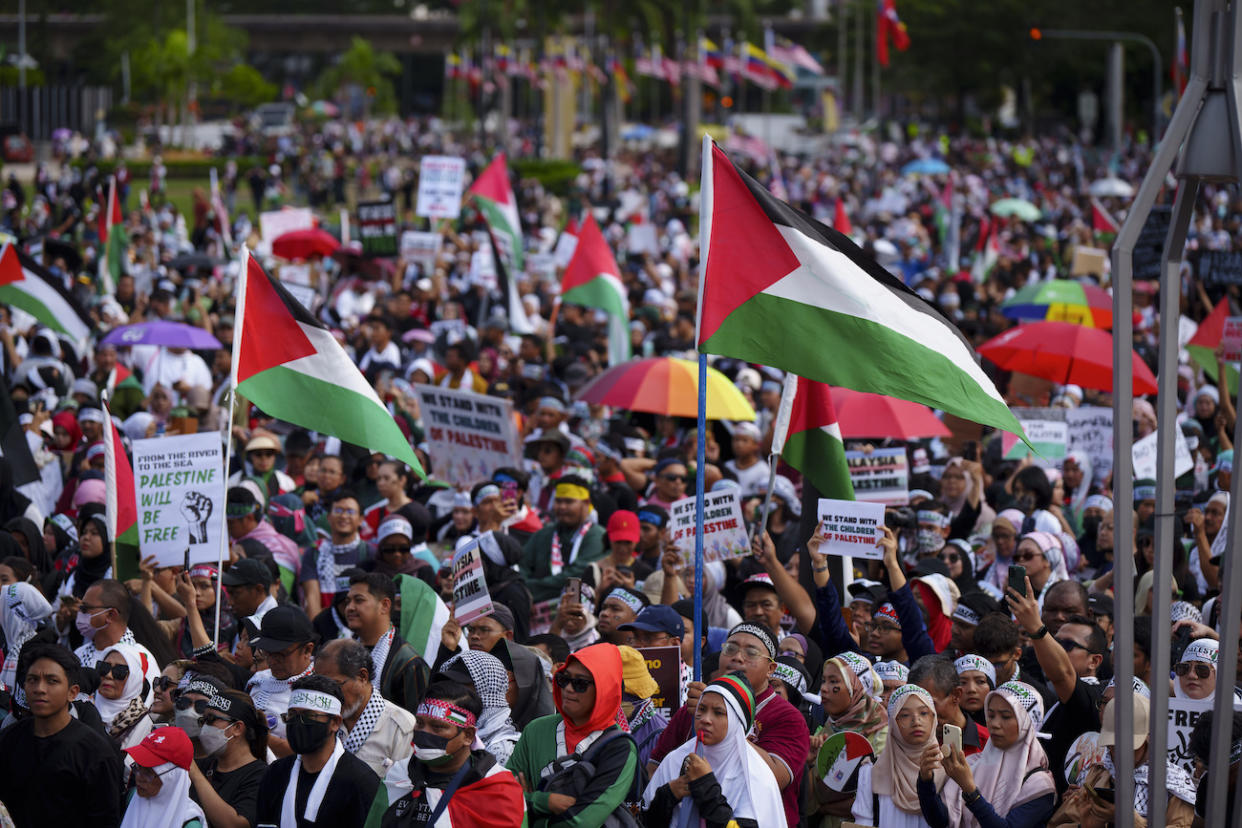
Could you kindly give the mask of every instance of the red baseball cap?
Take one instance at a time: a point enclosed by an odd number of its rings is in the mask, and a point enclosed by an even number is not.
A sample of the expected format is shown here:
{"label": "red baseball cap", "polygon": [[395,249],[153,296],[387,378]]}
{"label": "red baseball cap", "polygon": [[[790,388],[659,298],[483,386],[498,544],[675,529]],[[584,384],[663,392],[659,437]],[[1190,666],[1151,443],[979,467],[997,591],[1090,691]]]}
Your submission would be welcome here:
{"label": "red baseball cap", "polygon": [[125,750],[138,766],[153,768],[168,762],[187,770],[193,760],[193,748],[190,739],[183,729],[170,726],[155,729],[137,745]]}
{"label": "red baseball cap", "polygon": [[615,542],[619,541],[623,542],[627,541],[637,543],[640,537],[640,533],[638,516],[633,511],[619,510],[613,513],[608,521],[607,532],[610,541]]}

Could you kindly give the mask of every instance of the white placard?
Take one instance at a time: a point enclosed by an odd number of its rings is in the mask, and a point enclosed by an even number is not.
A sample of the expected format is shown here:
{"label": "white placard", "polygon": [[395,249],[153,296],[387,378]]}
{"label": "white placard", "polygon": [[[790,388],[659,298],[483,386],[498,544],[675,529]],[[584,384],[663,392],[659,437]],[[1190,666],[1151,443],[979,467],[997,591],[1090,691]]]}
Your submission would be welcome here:
{"label": "white placard", "polygon": [[[1169,697],[1167,737],[1169,763],[1178,765],[1188,772],[1193,771],[1193,757],[1189,748],[1190,735],[1200,716],[1214,709],[1214,701],[1175,697]],[[1234,705],[1235,712],[1242,712],[1242,703],[1235,698]]]}
{"label": "white placard", "polygon": [[489,290],[497,288],[497,275],[494,256],[490,245],[477,249],[471,256],[471,264],[469,274],[469,282],[474,285],[480,285]]}
{"label": "white placard", "polygon": [[883,552],[877,543],[883,535],[885,504],[822,498],[818,502],[817,518],[823,525],[822,536],[825,540],[819,549],[825,554],[879,560],[883,560]]}
{"label": "white placard", "polygon": [[435,219],[449,218],[456,219],[460,214],[466,163],[464,158],[444,156],[424,156],[420,164],[416,209],[416,215]]}
{"label": "white placard", "polygon": [[424,272],[430,271],[434,266],[442,245],[442,236],[436,232],[414,231],[406,231],[401,235],[400,244],[400,252],[402,257],[409,261],[419,265]]}
{"label": "white placard", "polygon": [[869,454],[862,452],[846,452],[847,464],[850,470],[851,479],[857,500],[888,505],[905,505],[909,502],[908,487],[908,466],[905,450],[901,448],[891,449],[876,449]]}
{"label": "white placard", "polygon": [[[704,496],[704,562],[711,562],[750,555],[749,540],[742,514],[739,489],[731,487],[720,491],[706,492]],[[670,538],[677,546],[685,562],[694,561],[696,524],[696,496],[688,496],[670,505]]]}
{"label": "white placard", "polygon": [[259,252],[269,256],[272,242],[281,235],[292,231],[310,229],[315,226],[313,211],[309,208],[287,208],[281,210],[262,212],[259,216],[259,222],[262,248]]}
{"label": "white placard", "polygon": [[1089,456],[1092,466],[1092,478],[1095,484],[1101,485],[1111,471],[1113,462],[1113,413],[1111,408],[1099,406],[1087,406],[1066,410],[1065,415],[1069,433],[1069,448],[1073,451],[1083,451]]}
{"label": "white placard", "polygon": [[646,253],[656,257],[660,254],[656,227],[651,224],[636,224],[630,226],[627,235],[627,248],[629,253],[640,255]]}
{"label": "white placard", "polygon": [[183,565],[188,547],[190,563],[217,562],[220,551],[221,513],[225,507],[225,482],[221,442],[218,432],[209,432],[133,441],[133,465],[138,514],[139,544],[142,557],[155,555],[159,567]]}
{"label": "white placard", "polygon": [[528,253],[526,257],[526,267],[529,275],[540,279],[555,279],[557,268],[556,257],[552,254]]}
{"label": "white placard", "polygon": [[464,545],[454,553],[451,567],[453,582],[454,617],[460,625],[465,625],[480,617],[491,614],[494,610],[484,575],[481,556],[483,544],[490,544],[495,548],[496,542],[493,532],[488,532]]}
{"label": "white placard", "polygon": [[1237,362],[1242,360],[1242,316],[1230,316],[1225,319],[1221,340],[1221,345],[1224,351],[1223,357],[1226,362]]}
{"label": "white placard", "polygon": [[[1157,479],[1157,442],[1158,432],[1154,432],[1135,442],[1132,448],[1133,470],[1135,479]],[[1178,477],[1194,468],[1194,462],[1181,430],[1174,429],[1176,443],[1174,477]]]}
{"label": "white placard", "polygon": [[562,232],[558,239],[556,246],[553,252],[556,267],[563,268],[567,266],[572,258],[578,242],[578,237]]}
{"label": "white placard", "polygon": [[417,384],[430,453],[437,478],[466,487],[490,476],[496,468],[506,466],[521,467],[521,443],[513,417],[512,404],[507,400],[475,393]]}

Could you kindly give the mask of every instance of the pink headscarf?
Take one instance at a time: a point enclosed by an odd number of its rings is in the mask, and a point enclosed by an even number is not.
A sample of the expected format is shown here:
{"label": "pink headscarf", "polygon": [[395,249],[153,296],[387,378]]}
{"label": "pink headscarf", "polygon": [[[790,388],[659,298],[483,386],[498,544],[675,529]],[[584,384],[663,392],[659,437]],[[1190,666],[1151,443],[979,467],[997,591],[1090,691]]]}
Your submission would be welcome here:
{"label": "pink headscarf", "polygon": [[87,479],[79,482],[73,496],[72,502],[75,509],[80,509],[84,504],[95,503],[103,504],[106,499],[106,488],[105,481],[100,479]]}
{"label": "pink headscarf", "polygon": [[[1018,738],[1016,744],[1001,750],[991,739],[980,753],[967,757],[978,791],[1000,817],[1004,818],[1014,808],[1049,794],[1055,794],[1055,786],[1046,754],[1038,742],[1037,733],[1043,718],[1043,704],[1038,692],[1025,683],[1013,681],[1005,684],[988,694],[985,700],[985,711],[995,696],[1009,705],[1018,721]],[[979,823],[964,803],[961,787],[947,784],[942,794],[949,814],[949,824],[967,828],[979,828]]]}

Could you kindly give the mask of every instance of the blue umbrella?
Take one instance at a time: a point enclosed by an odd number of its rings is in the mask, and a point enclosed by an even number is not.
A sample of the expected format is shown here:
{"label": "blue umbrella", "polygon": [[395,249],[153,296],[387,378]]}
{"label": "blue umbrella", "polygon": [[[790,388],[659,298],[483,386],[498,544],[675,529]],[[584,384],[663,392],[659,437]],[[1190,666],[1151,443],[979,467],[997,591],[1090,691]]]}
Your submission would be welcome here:
{"label": "blue umbrella", "polygon": [[942,160],[931,158],[926,158],[911,162],[904,166],[901,171],[903,175],[938,175],[950,173],[950,167]]}

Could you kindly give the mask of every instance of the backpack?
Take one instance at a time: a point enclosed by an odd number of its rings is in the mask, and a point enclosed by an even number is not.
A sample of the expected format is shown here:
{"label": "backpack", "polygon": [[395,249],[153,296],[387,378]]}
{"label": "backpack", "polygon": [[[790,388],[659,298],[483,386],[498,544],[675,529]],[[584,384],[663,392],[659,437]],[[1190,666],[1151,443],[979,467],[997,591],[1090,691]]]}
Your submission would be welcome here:
{"label": "backpack", "polygon": [[602,823],[601,828],[638,828],[639,824],[628,803],[640,802],[648,781],[646,771],[637,764],[637,746],[629,733],[615,727],[600,735],[581,755],[576,751],[569,756],[555,760],[552,764],[553,771],[539,782],[538,789],[545,792],[562,794],[579,798],[589,783],[597,774],[596,761],[605,746],[616,740],[623,739],[628,740],[635,749],[636,767],[629,790],[623,801]]}

